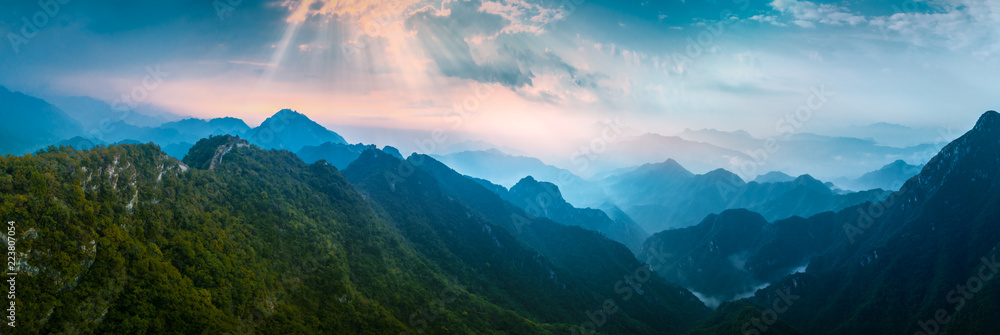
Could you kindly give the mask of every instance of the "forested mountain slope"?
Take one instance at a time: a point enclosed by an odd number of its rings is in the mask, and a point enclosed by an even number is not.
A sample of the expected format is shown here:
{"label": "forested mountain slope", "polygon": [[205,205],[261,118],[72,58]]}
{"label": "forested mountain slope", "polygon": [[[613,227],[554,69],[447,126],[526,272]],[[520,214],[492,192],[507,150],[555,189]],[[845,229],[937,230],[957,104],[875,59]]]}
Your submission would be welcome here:
{"label": "forested mountain slope", "polygon": [[548,333],[563,326],[540,325],[473,294],[414,250],[392,224],[385,222],[335,168],[322,163],[306,165],[288,151],[263,151],[228,135],[200,141],[182,163],[165,155],[153,145],[120,145],[85,151],[53,148],[32,156],[0,158],[0,211],[17,226],[21,256],[17,280],[20,294],[17,333],[28,334],[66,332],[127,334],[148,333],[242,333],[297,334],[493,333],[503,330],[524,333]]}
{"label": "forested mountain slope", "polygon": [[474,181],[450,169],[428,156],[414,155],[403,161],[378,150],[368,150],[344,172],[347,178],[358,186],[366,196],[379,205],[416,248],[430,259],[447,260],[440,263],[444,270],[477,289],[469,289],[491,299],[501,299],[500,305],[523,312],[541,322],[558,322],[584,326],[589,323],[600,332],[617,333],[681,334],[707,315],[707,308],[689,292],[656,276],[625,247],[596,232],[555,223],[547,219],[531,216]]}

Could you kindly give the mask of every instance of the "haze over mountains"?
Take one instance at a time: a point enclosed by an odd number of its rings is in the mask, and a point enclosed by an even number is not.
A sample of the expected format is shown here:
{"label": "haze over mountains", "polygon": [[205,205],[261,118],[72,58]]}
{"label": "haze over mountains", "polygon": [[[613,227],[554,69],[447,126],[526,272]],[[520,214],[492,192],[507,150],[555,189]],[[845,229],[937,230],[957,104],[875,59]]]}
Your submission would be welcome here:
{"label": "haze over mountains", "polygon": [[[336,329],[369,329],[448,333],[455,329],[520,329],[527,333],[581,333],[592,328],[607,333],[720,334],[750,324],[776,300],[796,296],[795,306],[769,326],[778,334],[813,333],[904,334],[922,330],[941,305],[960,301],[981,312],[1000,310],[991,300],[951,294],[951,285],[995,255],[1000,236],[994,220],[1000,195],[996,176],[1000,171],[1000,113],[985,112],[972,130],[945,147],[924,167],[897,160],[862,176],[825,182],[806,174],[794,176],[779,171],[761,172],[750,182],[722,167],[696,174],[674,159],[612,169],[587,179],[534,158],[508,154],[496,148],[431,155],[404,154],[389,145],[353,144],[294,110],[282,110],[255,128],[236,118],[186,119],[145,127],[117,121],[100,135],[117,145],[87,137],[80,122],[43,100],[3,90],[9,117],[34,127],[5,144],[10,151],[60,144],[89,150],[49,147],[32,156],[5,156],[2,167],[8,176],[3,201],[38,238],[28,239],[27,264],[34,271],[26,286],[47,294],[42,303],[24,313],[53,313],[49,321],[26,327],[41,332],[66,326],[83,331],[118,332],[126,329],[159,330],[160,325],[126,321],[152,317],[141,311],[166,311],[176,319],[211,317],[189,325],[191,330],[227,331],[245,326],[261,301],[281,307],[266,310],[261,329],[321,332]],[[331,251],[317,271],[297,274],[294,289],[261,289],[289,282],[273,272],[258,270],[262,277],[247,281],[223,264],[240,264],[238,268],[263,269],[273,265],[295,270],[294,256],[318,247]],[[84,292],[99,290],[106,277],[127,278],[128,286],[114,281],[108,294],[123,299],[100,303],[110,309],[102,319],[71,308],[91,304],[59,279],[71,275]],[[893,156],[871,142],[803,135],[781,143],[789,148],[811,142],[830,149],[834,142],[850,142],[854,148]],[[463,301],[438,307],[433,317],[412,317],[421,300],[435,299],[430,287],[443,287]],[[693,159],[698,150],[717,150],[720,155],[742,155],[711,144],[647,134],[645,140],[699,148],[678,156]],[[959,331],[1000,330],[956,308],[950,313],[964,324],[938,323],[937,328]],[[131,250],[136,259],[122,259],[69,246],[90,244],[113,250]],[[745,133],[687,132],[705,139],[747,141]],[[312,309],[316,298],[345,304],[337,315]],[[204,249],[211,236],[240,235],[217,252]],[[136,268],[151,262],[169,278],[158,278]],[[470,310],[503,316],[499,321],[466,316]],[[202,298],[170,296],[168,290],[202,292]],[[203,228],[191,230],[192,215],[204,215]],[[25,205],[38,191],[55,195]],[[54,233],[67,225],[76,227],[71,237]],[[188,312],[169,308],[186,298]],[[263,236],[284,236],[294,242],[287,244]],[[44,253],[33,246],[62,244]],[[976,293],[991,298],[997,290],[986,288]],[[196,200],[221,195],[239,200]],[[834,319],[797,308],[823,310]],[[112,234],[109,225],[132,228]],[[345,278],[329,287],[323,278]],[[243,256],[261,252],[269,261]],[[80,185],[78,192],[54,185]],[[63,224],[44,223],[55,214]],[[399,279],[385,280],[384,274],[405,275]],[[375,314],[377,319],[343,321]],[[881,276],[883,266],[892,269],[890,277]],[[895,312],[917,305],[912,314]],[[224,259],[224,263],[204,263],[204,259]],[[99,213],[87,212],[96,206],[108,209]],[[160,292],[147,296],[134,289]],[[384,293],[409,292],[392,298]]]}
{"label": "haze over mountains", "polygon": [[[982,115],[974,128],[942,149],[916,176],[908,180],[902,188],[881,202],[864,204],[809,218],[810,224],[829,227],[822,230],[808,230],[808,234],[821,234],[825,231],[832,235],[820,238],[829,245],[810,251],[819,253],[809,261],[804,272],[787,276],[756,292],[750,302],[763,306],[792,294],[795,304],[781,315],[781,319],[808,334],[911,334],[918,333],[991,334],[1000,331],[1000,325],[987,315],[998,310],[996,284],[990,281],[1000,272],[996,258],[1000,244],[1000,230],[996,218],[1000,213],[1000,181],[997,177],[1000,172],[1000,114],[991,111]],[[734,270],[756,273],[759,269],[748,264]],[[718,247],[722,250],[740,250],[740,246],[729,244]],[[750,259],[772,251],[754,251],[750,248]]]}
{"label": "haze over mountains", "polygon": [[[772,165],[797,159],[780,156],[780,152],[793,158],[798,151],[821,149],[832,155],[840,147],[849,148],[837,160],[848,154],[867,157],[890,157],[904,153],[912,154],[934,146],[926,145],[910,148],[894,148],[879,146],[870,141],[805,134],[795,134],[777,142],[778,152],[757,166],[754,147],[767,143],[744,132],[696,131],[687,130],[680,135],[699,142],[678,137],[649,134],[623,139],[595,157],[573,166],[601,172],[588,179],[535,158],[508,154],[483,141],[468,141],[449,146],[433,157],[462,173],[510,188],[526,177],[548,183],[563,191],[559,197],[578,208],[600,208],[624,214],[623,222],[635,222],[639,228],[611,234],[633,235],[619,240],[635,249],[641,236],[666,229],[692,226],[709,214],[732,208],[748,208],[759,212],[771,221],[796,215],[806,216],[866,201],[880,200],[889,191],[896,189],[919,169],[900,160],[856,179],[842,177],[834,181],[839,185],[822,182],[808,175],[794,177],[775,171],[768,173],[759,170],[756,182],[746,182],[738,175]],[[168,155],[179,158],[185,156],[193,143],[204,137],[220,135],[240,136],[265,149],[285,149],[296,153],[307,162],[324,160],[339,168],[346,168],[373,144],[348,144],[344,138],[295,111],[282,110],[252,128],[240,119],[230,117],[205,120],[191,118],[151,125],[157,119],[132,112],[125,118],[115,118],[110,106],[87,98],[59,98],[64,107],[73,108],[77,118],[85,120],[90,116],[104,116],[89,134],[81,124],[55,106],[35,98],[6,91],[7,106],[17,107],[19,117],[46,116],[39,119],[23,119],[24,124],[43,125],[42,129],[12,142],[8,152],[26,153],[55,143],[85,149],[99,144],[156,142]],[[716,167],[704,174],[694,174],[673,158],[651,163],[644,160],[668,156],[687,161],[700,168],[738,165],[733,173]],[[386,145],[383,150],[400,158],[405,155]],[[726,149],[722,146],[735,147],[743,151]],[[863,164],[848,158],[851,164]],[[823,161],[812,158],[811,163]]]}
{"label": "haze over mountains", "polygon": [[[84,150],[49,148],[31,156],[5,156],[0,166],[10,178],[2,182],[4,207],[28,230],[25,289],[45,293],[39,304],[22,311],[28,315],[50,314],[46,322],[26,321],[24,329],[38,333],[67,328],[85,332],[162,331],[164,325],[137,321],[161,317],[187,321],[184,332],[225,332],[248,326],[262,332],[409,331],[439,333],[476,329],[562,334],[585,333],[720,334],[753,326],[779,300],[790,306],[766,326],[777,334],[909,334],[932,326],[956,332],[994,332],[1000,328],[969,314],[1000,310],[985,274],[993,273],[1000,233],[995,221],[1000,200],[1000,113],[985,112],[973,129],[950,144],[922,168],[897,161],[856,179],[855,183],[889,188],[852,192],[806,175],[763,173],[750,183],[723,168],[695,174],[673,159],[620,170],[591,181],[528,157],[514,156],[492,149],[433,156],[413,154],[406,157],[392,147],[352,144],[297,112],[284,109],[253,129],[238,119],[181,120],[150,127],[119,124],[122,133],[149,141],[182,147],[194,134],[205,134],[177,161],[155,145],[119,144]],[[9,92],[21,110],[31,110],[71,126],[48,129],[30,141],[61,141],[83,128],[59,110],[41,100]],[[474,162],[493,162],[477,169],[523,176],[509,188],[453,170],[445,160],[469,170]],[[556,181],[571,184],[600,204],[574,207]],[[318,248],[321,252],[309,271],[295,265],[295,260]],[[960,294],[952,292],[971,275],[985,288]],[[937,322],[938,310],[960,301],[948,314],[962,323]],[[432,314],[421,314],[422,302],[440,299]],[[239,276],[228,264],[252,271],[255,277]],[[114,297],[94,305],[91,291]],[[75,191],[57,185],[80,185]],[[58,233],[72,226],[71,235]],[[69,287],[63,277],[75,278]]]}
{"label": "haze over mountains", "polygon": [[[776,137],[773,145],[766,139],[756,138],[743,131],[688,130],[673,136],[655,134],[623,135],[599,153],[580,152],[567,158],[554,157],[547,160],[560,163],[558,167],[526,155],[520,150],[479,140],[459,142],[436,149],[433,154],[465,174],[490,180],[509,187],[525,176],[532,175],[554,182],[562,188],[575,189],[566,197],[576,205],[598,205],[602,199],[587,181],[625,172],[642,165],[673,159],[692,171],[703,173],[723,167],[748,181],[770,171],[811,175],[822,180],[852,180],[897,160],[918,164],[926,161],[952,134],[913,130],[908,134],[925,134],[924,143],[902,147],[892,147],[873,140],[794,133]],[[265,148],[283,148],[296,152],[306,146],[319,146],[325,143],[348,144],[343,137],[314,122],[304,115],[288,110],[277,113],[257,127],[250,127],[241,120],[229,117],[208,120],[182,119],[175,115],[149,116],[133,110],[115,110],[110,104],[87,97],[55,97],[51,103],[42,100],[30,110],[46,108],[61,111],[60,115],[29,120],[36,124],[46,124],[59,138],[14,145],[2,153],[27,153],[62,140],[80,143],[110,144],[126,141],[155,142],[172,156],[183,156],[192,144],[205,136],[226,134],[239,135]],[[35,98],[4,90],[4,106],[20,106]],[[872,184],[852,184],[853,189]],[[27,114],[41,117],[45,111]],[[28,136],[19,141],[33,141]],[[869,127],[874,131],[885,127]],[[382,146],[396,143],[376,143]]]}

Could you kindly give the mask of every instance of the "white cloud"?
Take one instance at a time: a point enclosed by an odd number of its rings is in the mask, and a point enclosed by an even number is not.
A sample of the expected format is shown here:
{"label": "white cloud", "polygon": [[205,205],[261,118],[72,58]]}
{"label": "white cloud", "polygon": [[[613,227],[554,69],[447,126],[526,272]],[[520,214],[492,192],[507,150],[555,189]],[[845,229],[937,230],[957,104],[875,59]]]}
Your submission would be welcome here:
{"label": "white cloud", "polygon": [[857,25],[868,21],[865,17],[851,13],[849,9],[832,4],[818,4],[809,1],[789,0],[775,0],[770,3],[771,7],[780,12],[791,15],[794,19],[792,23],[805,28],[813,28],[818,23],[833,25]]}
{"label": "white cloud", "polygon": [[879,28],[887,39],[890,33],[894,33],[911,43],[920,46],[941,46],[954,51],[968,51],[982,57],[994,55],[1000,51],[1000,2],[993,0],[955,0],[951,1],[937,1],[930,3],[938,8],[932,13],[916,12],[897,13],[890,16],[873,18],[871,24]]}
{"label": "white cloud", "polygon": [[793,20],[792,23],[803,28],[815,28],[815,24],[813,22],[804,20]]}
{"label": "white cloud", "polygon": [[482,2],[481,11],[488,13],[499,15],[510,21],[510,24],[502,30],[502,33],[511,34],[526,32],[537,34],[544,32],[544,26],[554,21],[558,21],[564,19],[568,14],[563,12],[558,8],[550,8],[531,2],[524,0],[499,0],[495,1],[486,1]]}
{"label": "white cloud", "polygon": [[755,15],[748,18],[747,20],[751,21],[755,21],[765,23],[769,23],[776,26],[786,26],[786,24],[777,21],[777,17],[769,15]]}

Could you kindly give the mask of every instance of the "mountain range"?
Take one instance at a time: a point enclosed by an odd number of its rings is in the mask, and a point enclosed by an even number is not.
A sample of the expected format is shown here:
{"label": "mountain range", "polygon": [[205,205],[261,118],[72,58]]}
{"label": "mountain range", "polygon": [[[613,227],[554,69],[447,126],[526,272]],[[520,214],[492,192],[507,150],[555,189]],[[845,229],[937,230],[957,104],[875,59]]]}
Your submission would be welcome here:
{"label": "mountain range", "polygon": [[[914,177],[883,202],[844,209],[849,218],[842,221],[843,233],[834,245],[812,260],[804,273],[782,279],[775,286],[795,285],[801,301],[781,318],[809,333],[818,334],[853,333],[857,334],[968,333],[998,333],[1000,326],[993,320],[975,317],[998,309],[996,289],[988,280],[999,271],[995,262],[1000,242],[1000,229],[995,218],[1000,216],[1000,156],[1000,114],[990,111],[981,116],[974,128],[946,146]],[[752,298],[760,304],[773,296],[772,290],[762,289]],[[837,311],[838,319],[824,317],[826,311]]]}
{"label": "mountain range", "polygon": [[902,185],[909,179],[919,173],[924,165],[911,165],[902,160],[897,160],[877,170],[869,172],[853,180],[845,178],[839,178],[833,181],[838,186],[847,189],[860,190],[873,189],[878,188],[888,190],[899,190]]}
{"label": "mountain range", "polygon": [[[533,169],[566,175],[539,161],[491,151],[405,156],[393,148],[350,143],[295,111],[283,110],[254,129],[237,119],[182,120],[151,127],[116,123],[122,133],[181,140],[204,132],[178,161],[156,145],[129,138],[104,146],[76,133],[84,128],[54,105],[21,94],[1,91],[17,110],[39,111],[24,118],[39,132],[13,145],[43,148],[32,155],[0,157],[0,207],[20,230],[18,286],[24,296],[18,333],[236,333],[482,333],[571,334],[575,333],[722,334],[734,333],[827,334],[997,333],[1000,327],[987,316],[1000,310],[999,292],[990,281],[998,271],[1000,198],[1000,113],[986,112],[969,132],[947,145],[897,190],[844,191],[807,175],[768,173],[749,183],[723,168],[696,175],[674,160],[638,166],[586,183],[609,199],[593,207],[577,207],[565,198],[570,190],[531,173],[520,177],[510,188],[460,172],[437,158],[474,157],[522,161]],[[904,161],[867,175],[872,182],[890,182],[914,172]],[[44,141],[91,142],[91,149],[45,146]],[[43,117],[71,126],[60,128],[27,117]]]}
{"label": "mountain range", "polygon": [[[508,191],[500,185],[488,185],[488,181],[479,180],[481,184],[497,193],[504,199],[526,211],[530,216],[548,218],[556,222],[568,225],[574,225],[603,233],[611,239],[621,243],[634,252],[638,252],[643,242],[648,237],[648,233],[641,228],[626,214],[613,205],[601,209],[589,208],[575,208],[564,199],[558,187],[551,183],[537,180],[529,176],[524,178]],[[614,220],[608,213],[615,215]]]}
{"label": "mountain range", "polygon": [[661,256],[668,260],[659,273],[669,281],[679,284],[697,293],[702,300],[714,305],[727,301],[750,296],[758,289],[791,273],[804,271],[810,260],[842,237],[841,218],[830,211],[806,218],[796,216],[771,223],[759,214],[743,209],[732,209],[708,216],[696,226],[659,232],[646,240],[638,257],[647,261]]}
{"label": "mountain range", "polygon": [[83,128],[79,123],[61,110],[43,100],[16,92],[11,92],[0,85],[0,115],[5,115],[5,122],[0,123],[0,154],[18,154],[29,153],[83,133]]}
{"label": "mountain range", "polygon": [[747,179],[767,171],[784,171],[799,174],[807,172],[820,178],[830,180],[840,177],[855,178],[866,172],[881,168],[888,162],[899,160],[922,162],[934,155],[948,139],[948,134],[927,133],[921,143],[904,146],[893,146],[879,143],[874,140],[839,136],[828,136],[809,133],[789,133],[765,139],[754,137],[743,131],[728,132],[708,129],[695,131],[687,130],[678,135],[679,138],[731,149],[743,153],[743,156],[733,156],[735,163],[715,165],[706,170],[679,159],[686,166],[691,166],[698,171],[706,171],[719,167],[738,172]]}
{"label": "mountain range", "polygon": [[608,200],[602,188],[593,182],[584,179],[567,170],[547,164],[537,158],[511,155],[497,149],[492,148],[481,151],[465,151],[441,155],[431,155],[436,159],[464,174],[496,183],[505,187],[512,187],[526,176],[530,176],[553,183],[565,191],[567,201],[577,206],[597,206]]}
{"label": "mountain range", "polygon": [[[720,168],[735,172],[745,180],[764,173],[764,169],[787,171],[809,171],[812,175],[843,182],[844,188],[860,190],[895,184],[857,182],[851,171],[857,171],[856,176],[881,167],[891,160],[925,161],[939,145],[928,144],[899,148],[880,145],[870,140],[809,134],[793,134],[776,139],[775,146],[781,149],[762,158],[760,151],[768,140],[756,138],[744,131],[692,130],[688,129],[676,136],[666,136],[650,133],[637,136],[623,136],[599,155],[567,159],[559,168],[522,154],[518,150],[481,141],[458,142],[436,151],[435,157],[465,174],[490,180],[509,188],[525,176],[531,175],[554,183],[566,191],[566,200],[577,206],[598,206],[608,200],[602,189],[593,183],[605,177],[630,171],[643,164],[673,159],[694,171],[705,172]],[[154,142],[172,156],[180,159],[196,141],[207,136],[227,134],[240,136],[263,148],[284,148],[296,153],[308,146],[319,146],[327,143],[348,145],[342,136],[321,126],[298,112],[283,109],[254,129],[235,117],[205,120],[192,118],[182,119],[175,115],[151,116],[135,110],[119,110],[104,102],[87,97],[49,97],[33,105],[17,101],[36,98],[4,89],[0,102],[10,110],[8,114],[23,117],[44,116],[56,109],[63,113],[30,119],[32,126],[38,125],[39,130],[6,142],[9,149],[0,148],[0,153],[24,154],[53,144],[73,144],[83,146],[132,142]],[[149,110],[146,106],[135,106],[141,111]],[[932,141],[942,142],[943,135]]]}
{"label": "mountain range", "polygon": [[[729,297],[734,292],[768,280],[749,299],[721,304],[711,319],[728,320],[739,317],[738,306],[749,304],[774,312],[782,321],[806,334],[989,334],[1000,332],[1000,325],[987,316],[1000,310],[998,291],[991,281],[1000,270],[996,258],[1000,252],[1000,230],[995,219],[1000,213],[1000,150],[1000,114],[990,111],[981,116],[974,128],[946,146],[912,178],[883,201],[866,203],[806,218],[795,218],[769,223],[750,213],[731,212],[708,218],[698,226],[651,236],[643,247],[646,255],[680,252],[674,265],[661,273],[670,278]],[[762,315],[744,324],[741,331],[767,331]],[[731,238],[738,235],[757,236],[743,239]],[[674,243],[688,243],[688,248]]]}
{"label": "mountain range", "polygon": [[[661,163],[647,164],[626,173],[606,178],[602,181],[610,199],[647,231],[656,232],[667,229],[687,227],[697,224],[707,215],[728,209],[745,208],[759,213],[771,221],[796,216],[807,216],[830,210],[838,210],[855,204],[883,199],[889,192],[877,189],[859,192],[839,192],[833,189],[833,185],[822,182],[808,175],[802,175],[791,180],[761,183],[754,181],[747,183],[734,173],[721,169],[714,170],[704,174],[693,174],[671,158]],[[771,174],[772,180],[788,180]]]}
{"label": "mountain range", "polygon": [[126,109],[124,104],[117,109],[106,102],[84,96],[67,97],[63,96],[48,96],[43,99],[63,111],[80,123],[87,134],[98,131],[111,123],[120,121],[130,125],[142,127],[154,127],[164,123],[181,119],[180,117],[157,109],[154,114],[147,112],[145,106],[137,106]]}
{"label": "mountain range", "polygon": [[[367,150],[342,173],[324,161],[308,165],[286,150],[266,151],[236,137],[224,134],[199,141],[180,162],[151,145],[124,144],[79,151],[70,148],[42,150],[38,155],[0,158],[0,167],[14,182],[2,183],[4,206],[25,232],[23,266],[30,273],[18,282],[32,302],[18,312],[24,319],[17,330],[35,334],[61,331],[109,333],[191,332],[336,333],[450,333],[488,329],[540,334],[580,332],[589,327],[609,332],[682,334],[710,311],[688,292],[646,272],[642,280],[622,279],[646,268],[624,246],[588,230],[539,219],[514,231],[510,214],[527,215],[495,194],[427,157],[413,156],[405,161],[376,149]],[[401,180],[387,179],[383,175],[419,158],[425,163]],[[479,190],[461,195],[485,197],[468,200],[496,213],[485,213],[456,200],[454,191],[467,186]],[[55,195],[40,201],[29,200],[41,191]],[[615,311],[600,310],[614,303]],[[51,179],[29,177],[47,174]],[[579,252],[584,245],[592,252]]]}

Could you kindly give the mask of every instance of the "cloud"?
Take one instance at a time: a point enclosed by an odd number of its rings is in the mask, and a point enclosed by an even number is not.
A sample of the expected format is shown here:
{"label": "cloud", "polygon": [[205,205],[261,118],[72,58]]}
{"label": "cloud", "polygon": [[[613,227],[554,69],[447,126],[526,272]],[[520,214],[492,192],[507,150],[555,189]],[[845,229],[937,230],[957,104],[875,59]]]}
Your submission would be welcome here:
{"label": "cloud", "polygon": [[786,24],[777,21],[777,17],[769,15],[755,15],[746,19],[749,21],[755,21],[763,23],[769,23],[776,26],[786,26]]}
{"label": "cloud", "polygon": [[484,12],[498,15],[510,22],[500,32],[506,34],[525,33],[540,34],[544,32],[544,27],[551,22],[563,19],[565,16],[559,9],[548,8],[541,5],[524,0],[507,0],[503,1],[484,1],[480,9]]}
{"label": "cloud", "polygon": [[800,27],[805,28],[815,28],[815,24],[811,21],[803,20],[793,20],[792,23]]}
{"label": "cloud", "polygon": [[[532,86],[536,77],[541,74],[549,75],[545,78],[550,84],[560,82],[568,86],[587,87],[597,87],[595,75],[584,73],[566,62],[551,50],[537,50],[537,44],[528,42],[541,33],[543,25],[560,16],[554,11],[520,0],[501,2],[460,1],[445,2],[441,10],[428,9],[416,12],[406,20],[406,28],[414,31],[425,55],[431,59],[443,75],[487,83],[498,83],[512,88],[522,93],[528,92],[522,88]],[[557,101],[564,94],[552,93],[544,101]]]}
{"label": "cloud", "polygon": [[770,3],[771,7],[780,12],[791,15],[794,19],[792,23],[804,28],[814,28],[816,23],[835,25],[856,25],[867,22],[867,19],[863,16],[853,14],[846,8],[831,4],[818,4],[809,1],[789,0],[775,0]]}
{"label": "cloud", "polygon": [[407,28],[416,31],[416,37],[422,45],[425,53],[431,58],[443,75],[447,76],[474,80],[486,83],[498,83],[512,87],[530,85],[532,74],[528,71],[523,71],[517,63],[508,59],[495,59],[491,61],[477,62],[467,38],[482,36],[494,36],[511,23],[500,15],[480,11],[481,1],[456,1],[449,4],[447,14],[441,15],[437,12],[430,10],[419,11],[406,19]]}
{"label": "cloud", "polygon": [[608,100],[601,82],[609,78],[605,75],[586,71],[569,64],[553,52],[547,51],[540,53],[520,45],[513,46],[508,44],[504,46],[502,54],[513,59],[524,68],[531,69],[533,78],[531,87],[521,87],[516,90],[519,95],[531,101],[540,101],[555,104],[563,104],[579,102],[594,102],[598,100]]}
{"label": "cloud", "polygon": [[970,51],[981,57],[994,55],[1000,51],[1000,3],[989,0],[961,0],[957,1],[934,1],[937,10],[933,12],[906,12],[875,18],[870,23],[877,27],[888,37],[888,33],[897,33],[909,42],[919,46],[942,46],[951,50]]}

